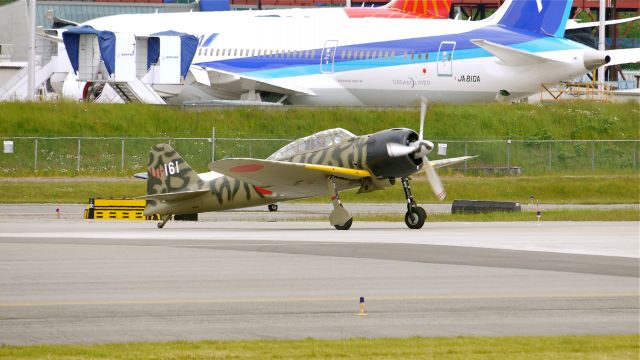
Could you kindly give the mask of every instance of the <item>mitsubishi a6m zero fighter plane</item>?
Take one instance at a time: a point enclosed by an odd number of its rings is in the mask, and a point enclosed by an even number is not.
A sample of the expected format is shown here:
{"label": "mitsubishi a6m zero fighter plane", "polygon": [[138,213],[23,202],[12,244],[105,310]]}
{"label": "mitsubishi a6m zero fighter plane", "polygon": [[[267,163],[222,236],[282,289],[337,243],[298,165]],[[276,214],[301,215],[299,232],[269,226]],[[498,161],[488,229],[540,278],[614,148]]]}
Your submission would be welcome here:
{"label": "mitsubishi a6m zero fighter plane", "polygon": [[470,156],[430,161],[426,157],[434,147],[432,142],[423,139],[425,104],[423,102],[420,133],[404,128],[390,129],[367,135],[357,136],[341,128],[323,131],[290,143],[265,160],[248,158],[223,159],[209,164],[211,172],[197,174],[173,148],[166,144],[155,145],[150,152],[147,176],[147,189],[145,215],[157,214],[161,215],[160,229],[174,215],[224,210],[269,204],[289,200],[319,196],[329,194],[334,207],[329,218],[331,224],[340,230],[348,230],[352,224],[352,216],[343,206],[340,200],[339,191],[356,188],[361,192],[369,192],[393,185],[399,177],[407,202],[405,222],[409,228],[420,229],[426,220],[426,211],[417,205],[412,195],[408,177],[420,171],[424,171],[431,188],[441,201],[446,194],[435,169],[467,160]]}

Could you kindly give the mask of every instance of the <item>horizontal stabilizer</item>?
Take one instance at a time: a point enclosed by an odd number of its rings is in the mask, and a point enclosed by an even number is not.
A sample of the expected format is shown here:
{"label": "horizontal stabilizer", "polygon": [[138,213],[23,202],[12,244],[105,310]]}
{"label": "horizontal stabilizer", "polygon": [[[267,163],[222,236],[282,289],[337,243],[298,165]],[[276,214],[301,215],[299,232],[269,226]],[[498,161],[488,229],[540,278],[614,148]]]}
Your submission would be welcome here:
{"label": "horizontal stabilizer", "polygon": [[489,52],[501,60],[507,65],[513,66],[532,65],[547,63],[554,63],[563,64],[563,61],[542,56],[536,54],[502,45],[481,39],[473,39],[471,42]]}
{"label": "horizontal stabilizer", "polygon": [[[596,27],[600,24],[598,21],[594,22],[590,22],[580,23],[574,20],[570,19],[567,23],[566,29],[568,30],[584,28]],[[634,21],[640,19],[640,15],[635,17],[621,19],[611,20],[604,21],[606,26],[613,25]]]}
{"label": "horizontal stabilizer", "polygon": [[452,165],[468,160],[469,160],[474,158],[478,156],[465,156],[461,157],[451,158],[445,159],[429,161],[434,168],[439,168],[448,166]]}
{"label": "horizontal stabilizer", "polygon": [[200,190],[169,193],[153,194],[136,198],[138,199],[164,201],[172,202],[175,201],[181,201],[191,199],[199,196],[211,191],[210,189],[204,189]]}
{"label": "horizontal stabilizer", "polygon": [[606,55],[608,55],[611,60],[605,65],[608,66],[617,65],[621,64],[634,63],[640,62],[640,48],[631,48],[627,49],[622,49],[612,50],[606,51]]}

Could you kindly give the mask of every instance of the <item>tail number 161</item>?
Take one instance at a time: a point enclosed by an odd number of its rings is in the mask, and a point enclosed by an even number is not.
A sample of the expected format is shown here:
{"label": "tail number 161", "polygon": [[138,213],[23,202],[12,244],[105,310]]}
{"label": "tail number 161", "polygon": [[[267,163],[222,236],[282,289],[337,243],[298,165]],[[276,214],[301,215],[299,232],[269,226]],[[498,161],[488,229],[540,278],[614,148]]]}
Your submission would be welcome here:
{"label": "tail number 161", "polygon": [[165,162],[164,166],[165,174],[171,175],[178,174],[179,174],[180,170],[179,168],[178,159],[167,164]]}

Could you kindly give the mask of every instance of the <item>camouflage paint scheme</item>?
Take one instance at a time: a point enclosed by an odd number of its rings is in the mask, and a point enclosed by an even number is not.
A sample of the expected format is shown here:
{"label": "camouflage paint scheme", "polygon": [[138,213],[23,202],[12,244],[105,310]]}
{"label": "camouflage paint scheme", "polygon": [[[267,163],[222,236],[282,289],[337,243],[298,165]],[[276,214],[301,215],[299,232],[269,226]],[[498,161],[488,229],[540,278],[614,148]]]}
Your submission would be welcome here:
{"label": "camouflage paint scheme", "polygon": [[[203,180],[169,144],[158,144],[152,148],[149,154],[146,205],[144,215],[159,214],[184,214],[241,208],[269,204],[281,201],[303,198],[302,196],[292,197],[282,194],[275,194],[270,191],[236,179],[232,177],[222,175],[207,181]],[[346,168],[367,170],[366,166],[367,142],[369,135],[348,138],[339,143],[319,150],[298,154],[288,158],[274,159],[281,161],[333,166]],[[335,178],[338,190],[357,188],[362,192],[377,190],[391,185],[388,180],[380,180],[373,178],[365,178],[357,180]],[[325,195],[329,192],[328,187],[326,191],[304,197]],[[171,174],[171,168],[167,164],[174,164],[175,172]]]}

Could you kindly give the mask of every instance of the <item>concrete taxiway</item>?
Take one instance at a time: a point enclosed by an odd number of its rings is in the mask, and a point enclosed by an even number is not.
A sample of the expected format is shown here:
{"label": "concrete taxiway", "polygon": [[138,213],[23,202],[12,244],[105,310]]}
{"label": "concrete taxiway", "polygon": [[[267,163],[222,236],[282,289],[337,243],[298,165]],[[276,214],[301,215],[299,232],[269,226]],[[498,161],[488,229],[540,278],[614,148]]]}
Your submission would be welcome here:
{"label": "concrete taxiway", "polygon": [[[245,221],[235,222],[213,219],[197,222],[172,222],[160,231],[153,222],[91,221],[6,215],[0,210],[0,344],[73,343],[256,338],[324,338],[485,335],[639,334],[639,228],[636,222],[427,223],[422,230],[408,230],[403,223],[355,222],[350,231],[336,231],[325,222]],[[359,296],[365,296],[368,316],[356,316]]]}

